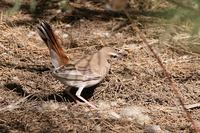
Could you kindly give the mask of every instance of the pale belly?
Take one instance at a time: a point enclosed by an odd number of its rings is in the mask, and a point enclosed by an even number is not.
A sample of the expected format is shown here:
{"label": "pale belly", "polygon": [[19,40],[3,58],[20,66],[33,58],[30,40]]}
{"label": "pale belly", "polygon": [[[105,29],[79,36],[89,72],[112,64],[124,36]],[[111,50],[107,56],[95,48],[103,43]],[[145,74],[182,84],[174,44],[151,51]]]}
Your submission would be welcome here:
{"label": "pale belly", "polygon": [[103,78],[95,79],[96,80],[92,80],[88,81],[90,80],[86,81],[70,81],[57,77],[58,80],[62,83],[69,86],[74,87],[80,88],[81,87],[85,88],[90,87],[91,87],[97,84],[103,80]]}

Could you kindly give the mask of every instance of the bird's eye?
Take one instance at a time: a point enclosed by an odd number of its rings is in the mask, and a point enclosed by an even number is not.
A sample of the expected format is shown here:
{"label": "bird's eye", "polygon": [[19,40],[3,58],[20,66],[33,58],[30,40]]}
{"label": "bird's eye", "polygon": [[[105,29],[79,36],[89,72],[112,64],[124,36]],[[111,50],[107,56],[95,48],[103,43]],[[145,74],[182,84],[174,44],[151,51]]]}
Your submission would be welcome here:
{"label": "bird's eye", "polygon": [[112,58],[117,58],[119,56],[115,55],[112,55]]}

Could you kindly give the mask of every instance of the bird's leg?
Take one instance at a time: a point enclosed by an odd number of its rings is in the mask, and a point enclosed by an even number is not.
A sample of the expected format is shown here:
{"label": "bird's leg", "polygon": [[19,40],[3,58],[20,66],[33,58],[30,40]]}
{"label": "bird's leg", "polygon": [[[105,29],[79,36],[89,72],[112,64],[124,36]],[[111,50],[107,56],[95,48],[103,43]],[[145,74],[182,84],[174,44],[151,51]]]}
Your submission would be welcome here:
{"label": "bird's leg", "polygon": [[89,102],[81,96],[81,93],[84,88],[85,87],[79,87],[76,93],[76,96],[84,102],[90,106],[95,109],[99,109],[97,107]]}
{"label": "bird's leg", "polygon": [[80,102],[78,98],[72,94],[71,94],[70,90],[67,90],[66,93],[72,98],[75,103],[79,104],[80,105],[85,103],[81,102]]}
{"label": "bird's leg", "polygon": [[67,95],[69,95],[76,103],[80,103],[80,100],[79,102],[78,98],[71,94],[70,89],[68,87],[66,90]]}

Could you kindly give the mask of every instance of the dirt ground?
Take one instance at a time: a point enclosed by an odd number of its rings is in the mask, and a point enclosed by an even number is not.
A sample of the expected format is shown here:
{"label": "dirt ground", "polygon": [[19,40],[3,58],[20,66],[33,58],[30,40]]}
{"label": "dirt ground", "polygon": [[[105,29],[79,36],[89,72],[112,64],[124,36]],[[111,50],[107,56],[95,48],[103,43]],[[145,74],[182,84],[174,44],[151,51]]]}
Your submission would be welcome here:
{"label": "dirt ground", "polygon": [[[117,29],[117,27],[127,19],[123,13],[103,11],[102,5],[91,3],[83,6],[88,7],[84,10],[75,4],[77,9],[76,16],[59,13],[54,6],[50,7],[37,17],[26,11],[26,6],[23,6],[23,10],[11,16],[6,16],[6,10],[10,8],[10,4],[2,1],[0,8],[1,15],[0,24],[0,133],[25,133],[29,132],[40,133],[59,132],[63,133],[70,132],[95,132],[99,133],[104,132],[108,133],[117,132],[117,133],[130,132],[138,133],[143,132],[149,132],[148,127],[155,125],[164,132],[188,133],[192,131],[191,125],[171,89],[162,70],[149,50],[143,45],[141,40],[137,34],[131,28],[130,23]],[[92,103],[101,109],[99,110],[93,110],[85,104],[76,104],[67,95],[65,91],[66,86],[64,86],[50,74],[52,67],[48,50],[46,46],[37,33],[36,26],[38,23],[38,18],[48,20],[55,31],[64,41],[64,46],[66,54],[73,60],[93,53],[104,46],[108,46],[120,49],[126,51],[126,56],[118,60],[113,60],[110,72],[103,81],[94,87],[85,89],[82,95]],[[137,16],[134,20],[145,34],[149,43],[156,51],[162,59],[164,64],[173,77],[177,85],[186,105],[192,105],[200,102],[200,55],[185,49],[190,44],[199,44],[198,37],[192,38],[186,25],[180,26],[173,24],[166,23],[157,18],[144,15],[136,9],[133,13]],[[196,108],[191,107],[190,111],[195,121],[200,127],[200,111],[198,107]],[[76,88],[72,88],[72,93],[75,93]]]}

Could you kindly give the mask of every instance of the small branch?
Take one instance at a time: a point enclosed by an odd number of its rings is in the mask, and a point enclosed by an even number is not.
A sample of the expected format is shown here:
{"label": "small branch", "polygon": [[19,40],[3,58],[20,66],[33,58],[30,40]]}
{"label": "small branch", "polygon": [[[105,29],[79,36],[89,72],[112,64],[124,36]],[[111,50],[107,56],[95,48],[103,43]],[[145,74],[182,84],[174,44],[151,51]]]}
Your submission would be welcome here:
{"label": "small branch", "polygon": [[[180,103],[180,104],[185,112],[189,120],[192,124],[192,126],[194,130],[196,133],[200,133],[200,130],[196,125],[193,119],[192,120],[192,116],[184,104],[184,102],[180,93],[178,90],[177,86],[173,80],[172,81],[172,77],[170,73],[168,72],[161,59],[152,47],[147,41],[145,36],[136,25],[136,27],[133,27],[133,24],[131,25],[132,29],[133,30],[137,30],[135,31],[139,34],[140,38],[144,41],[143,42],[149,49],[156,59],[161,68],[162,68],[165,75],[170,84],[172,91],[176,96],[176,97]],[[129,14],[125,9],[124,12],[129,20],[131,24],[133,22],[133,21]]]}
{"label": "small branch", "polygon": [[11,103],[11,104],[5,107],[1,108],[0,107],[0,111],[7,111],[7,110],[11,111],[17,108],[19,108],[19,104],[23,103],[32,95],[29,95],[23,98],[19,99],[20,100],[14,103]]}
{"label": "small branch", "polygon": [[186,105],[187,110],[188,109],[191,109],[200,108],[200,103],[196,103],[194,104]]}

